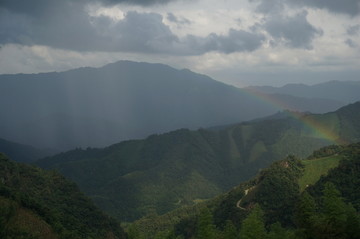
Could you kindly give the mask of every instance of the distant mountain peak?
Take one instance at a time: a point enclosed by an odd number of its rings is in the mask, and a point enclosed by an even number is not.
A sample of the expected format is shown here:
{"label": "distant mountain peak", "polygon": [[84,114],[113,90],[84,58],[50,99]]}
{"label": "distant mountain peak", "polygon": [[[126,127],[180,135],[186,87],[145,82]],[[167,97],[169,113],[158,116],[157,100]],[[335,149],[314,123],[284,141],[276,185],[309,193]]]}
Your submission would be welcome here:
{"label": "distant mountain peak", "polygon": [[[187,69],[179,70],[163,64],[127,61],[118,61],[98,68],[90,67],[85,67],[57,73],[26,74],[14,75],[0,75],[0,87],[2,91],[0,98],[0,107],[3,117],[0,118],[0,137],[13,140],[20,143],[32,145],[39,148],[49,148],[68,149],[76,147],[97,147],[104,146],[124,140],[145,137],[151,134],[164,132],[180,128],[196,128],[232,124],[273,114],[280,110],[287,109],[295,109],[300,111],[325,112],[334,110],[344,104],[333,100],[308,99],[280,94],[265,95],[262,99],[237,88],[217,81],[205,75],[195,73]],[[276,102],[285,102],[286,104],[273,104],[269,100]]]}

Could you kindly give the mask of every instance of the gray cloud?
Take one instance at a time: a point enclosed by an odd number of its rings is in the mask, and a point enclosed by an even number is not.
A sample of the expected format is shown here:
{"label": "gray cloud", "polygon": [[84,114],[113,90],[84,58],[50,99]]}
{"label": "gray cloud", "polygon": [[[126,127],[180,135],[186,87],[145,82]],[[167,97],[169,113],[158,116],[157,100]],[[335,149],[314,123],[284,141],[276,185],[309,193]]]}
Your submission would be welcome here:
{"label": "gray cloud", "polygon": [[[261,34],[240,30],[230,29],[227,35],[220,35],[212,33],[205,37],[201,37],[193,35],[188,35],[184,38],[180,38],[173,34],[168,26],[163,23],[161,15],[154,13],[146,13],[128,12],[124,20],[119,22],[113,27],[114,33],[110,33],[113,37],[115,34],[120,46],[117,49],[122,51],[163,53],[167,53],[181,55],[200,55],[212,51],[216,51],[228,54],[235,52],[253,51],[260,48],[265,37]],[[105,23],[106,27],[110,23]]]}
{"label": "gray cloud", "polygon": [[0,44],[12,43],[16,43],[24,45],[44,45],[57,48],[74,50],[79,51],[112,51],[151,52],[162,51],[161,45],[167,45],[176,40],[176,36],[172,33],[168,27],[162,23],[162,16],[158,14],[146,13],[129,12],[122,21],[116,22],[107,17],[90,17],[84,10],[82,4],[74,4],[70,7],[63,4],[64,11],[57,10],[53,12],[50,10],[42,16],[38,15],[33,17],[29,15],[12,12],[6,9],[0,8]]}
{"label": "gray cloud", "polygon": [[[124,19],[117,21],[105,16],[92,17],[84,10],[85,4],[96,0],[65,0],[61,1],[53,0],[38,0],[21,2],[20,0],[0,0],[0,44],[15,43],[28,46],[37,45],[43,45],[61,49],[80,51],[108,51],[175,54],[182,55],[194,55],[203,54],[210,51],[216,51],[227,53],[246,51],[253,51],[260,47],[264,39],[263,35],[241,30],[230,29],[227,35],[210,34],[206,37],[201,37],[190,35],[181,39],[172,32],[168,26],[163,23],[163,17],[156,13],[140,13],[132,11],[125,14]],[[167,13],[167,19],[180,25],[190,23],[188,19],[176,17],[173,13]],[[142,4],[146,1],[114,0],[102,0],[103,4],[130,3]],[[169,0],[154,0],[147,3],[163,3]]]}
{"label": "gray cloud", "polygon": [[123,20],[119,22],[113,28],[114,32],[110,35],[114,36],[115,43],[114,48],[121,51],[144,52],[162,52],[166,53],[172,45],[173,43],[178,41],[177,36],[172,33],[169,27],[165,25],[162,21],[162,16],[158,14],[154,13],[146,13],[128,12]]}
{"label": "gray cloud", "polygon": [[325,9],[335,13],[340,13],[347,14],[352,16],[359,15],[360,13],[360,0],[289,0],[290,2],[294,4],[307,6],[316,8]]}
{"label": "gray cloud", "polygon": [[0,0],[0,8],[4,8],[14,12],[25,13],[29,15],[43,15],[46,11],[59,10],[76,5],[83,5],[94,3],[99,3],[103,5],[111,5],[122,4],[137,5],[148,6],[156,4],[165,4],[171,2],[180,1],[178,0],[60,0],[31,0],[26,1],[22,0]]}
{"label": "gray cloud", "polygon": [[257,11],[259,12],[266,13],[270,13],[279,12],[283,11],[285,5],[292,7],[296,6],[299,7],[309,7],[314,8],[325,9],[331,12],[338,13],[347,14],[353,16],[360,14],[360,0],[248,0],[251,2],[258,2]]}
{"label": "gray cloud", "polygon": [[31,42],[31,39],[29,39],[30,29],[26,26],[28,26],[29,18],[23,15],[17,14],[12,14],[10,11],[3,9],[0,8],[0,44],[3,43],[3,44],[10,43],[16,43]]}
{"label": "gray cloud", "polygon": [[113,5],[117,4],[124,3],[135,5],[139,5],[148,6],[156,4],[167,4],[167,3],[176,1],[178,0],[101,0],[104,4],[108,4]]}
{"label": "gray cloud", "polygon": [[312,42],[315,37],[323,34],[323,31],[312,26],[307,20],[307,11],[304,10],[294,16],[287,16],[285,11],[286,7],[302,6],[306,6],[306,1],[302,0],[297,1],[293,0],[250,0],[248,1],[257,3],[256,11],[265,14],[265,16],[262,20],[262,23],[258,23],[251,27],[252,31],[257,31],[263,29],[267,31],[274,39],[270,41],[271,45],[275,46],[280,44],[284,44],[290,47],[295,48],[312,49]]}
{"label": "gray cloud", "polygon": [[[265,38],[263,34],[258,33],[258,30],[266,30],[273,39],[272,44],[282,44],[294,48],[312,49],[312,40],[323,33],[321,29],[317,29],[306,20],[307,12],[304,11],[294,16],[283,16],[285,5],[291,6],[298,5],[332,9],[337,5],[334,0],[324,1],[320,0],[313,4],[305,0],[275,0],[271,1],[265,0],[248,0],[258,2],[257,11],[266,14],[264,22],[253,27],[249,31],[230,29],[226,35],[221,35],[213,33],[205,37],[190,35],[180,38],[174,34],[168,26],[163,23],[163,18],[160,14],[148,13],[128,12],[123,20],[117,21],[104,16],[96,17],[90,17],[84,9],[87,4],[97,2],[107,5],[111,5],[120,3],[146,5],[155,4],[164,4],[173,0],[70,0],[34,0],[30,1],[14,0],[0,0],[0,44],[15,43],[23,45],[44,45],[56,48],[80,51],[111,51],[132,52],[198,55],[211,51],[216,51],[228,54],[235,52],[253,51],[261,47]],[[168,21],[175,23],[179,26],[192,23],[187,19],[176,16],[172,13],[168,13],[166,17]],[[349,35],[358,33],[360,26],[356,25],[347,29]],[[358,1],[341,1],[347,6],[357,6]],[[344,7],[340,9],[349,9]]]}
{"label": "gray cloud", "polygon": [[[1,15],[0,30],[0,44],[12,43],[16,43],[24,45],[34,45],[36,44],[49,46],[62,49],[67,49],[83,51],[90,50],[94,46],[100,47],[105,37],[97,35],[96,29],[90,23],[88,14],[84,11],[84,6],[79,3],[74,4],[69,1],[65,1],[61,4],[55,3],[53,6],[45,4],[41,7],[42,11],[39,11],[39,14],[34,14],[36,7],[32,10],[26,13],[22,13],[22,8],[12,11],[13,5],[7,9],[0,8]],[[37,4],[42,1],[33,1]]]}
{"label": "gray cloud", "polygon": [[179,25],[186,25],[191,24],[191,21],[187,19],[182,17],[180,18],[176,16],[172,13],[167,13],[167,20],[171,22],[175,23]]}
{"label": "gray cloud", "polygon": [[279,15],[272,15],[263,25],[264,29],[275,39],[278,44],[280,42],[294,48],[298,48],[311,49],[312,47],[311,43],[314,38],[319,35],[322,35],[323,33],[321,29],[317,29],[308,22],[306,18],[308,12],[304,11],[292,17],[286,17]]}
{"label": "gray cloud", "polygon": [[353,41],[353,40],[349,38],[349,39],[346,40],[345,43],[346,44],[350,47],[353,48],[357,48],[358,44]]}
{"label": "gray cloud", "polygon": [[259,1],[259,3],[256,9],[257,12],[259,12],[267,14],[272,13],[276,14],[283,11],[284,9],[284,0],[271,0],[273,1],[265,0],[249,0],[252,1]]}
{"label": "gray cloud", "polygon": [[191,46],[191,50],[200,54],[211,51],[217,51],[228,54],[236,52],[243,52],[247,51],[250,52],[255,50],[259,48],[262,44],[265,39],[265,37],[261,34],[240,30],[230,29],[227,35],[220,35],[213,33],[205,37],[197,37],[192,35],[188,35],[186,41],[187,45]]}
{"label": "gray cloud", "polygon": [[[61,49],[66,49],[80,51],[114,51],[137,52],[164,52],[171,43],[177,39],[167,26],[163,24],[161,15],[157,14],[142,14],[134,12],[129,12],[122,21],[116,22],[109,18],[105,17],[90,17],[84,9],[87,3],[101,2],[97,0],[35,0],[31,1],[11,0],[0,0],[0,44],[15,43],[23,45],[44,45]],[[132,1],[132,0],[104,0],[100,3],[107,4],[127,3],[147,5],[168,2],[169,0]]]}
{"label": "gray cloud", "polygon": [[354,25],[347,28],[347,33],[352,36],[358,35],[360,32],[360,24],[356,24],[358,25]]}

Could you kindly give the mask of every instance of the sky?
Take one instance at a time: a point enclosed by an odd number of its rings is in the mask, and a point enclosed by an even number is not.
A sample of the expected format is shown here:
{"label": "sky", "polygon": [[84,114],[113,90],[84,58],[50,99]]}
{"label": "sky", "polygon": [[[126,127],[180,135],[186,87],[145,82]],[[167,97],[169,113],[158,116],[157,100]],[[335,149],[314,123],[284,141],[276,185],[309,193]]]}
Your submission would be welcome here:
{"label": "sky", "polygon": [[0,0],[0,74],[29,73],[60,71],[87,66],[99,67],[108,63],[124,60],[163,63],[178,69],[187,68],[196,72],[208,75],[216,80],[240,87],[251,85],[270,85],[279,86],[289,83],[297,83],[314,84],[331,80],[360,80],[360,0],[60,0]]}

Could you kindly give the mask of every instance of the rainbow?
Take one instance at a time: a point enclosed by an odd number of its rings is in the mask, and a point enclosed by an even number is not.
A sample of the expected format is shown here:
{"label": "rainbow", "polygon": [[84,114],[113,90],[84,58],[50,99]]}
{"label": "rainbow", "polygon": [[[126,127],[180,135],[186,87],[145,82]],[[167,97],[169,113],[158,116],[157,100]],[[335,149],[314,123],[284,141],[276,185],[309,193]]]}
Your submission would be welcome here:
{"label": "rainbow", "polygon": [[340,137],[333,128],[328,125],[322,123],[316,119],[316,116],[303,113],[299,112],[285,102],[278,99],[270,94],[266,94],[262,92],[258,91],[254,89],[241,89],[244,93],[253,98],[257,100],[267,104],[281,111],[287,110],[288,115],[302,123],[304,126],[304,130],[310,132],[309,136],[329,141],[329,143],[334,144],[347,144],[348,142]]}

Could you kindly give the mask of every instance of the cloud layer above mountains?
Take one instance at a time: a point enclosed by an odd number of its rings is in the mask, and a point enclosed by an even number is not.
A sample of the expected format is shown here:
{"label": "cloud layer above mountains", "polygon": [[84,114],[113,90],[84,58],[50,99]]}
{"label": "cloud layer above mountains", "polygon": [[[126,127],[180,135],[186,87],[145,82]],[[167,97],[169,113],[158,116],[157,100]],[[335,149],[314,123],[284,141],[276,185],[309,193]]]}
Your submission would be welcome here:
{"label": "cloud layer above mountains", "polygon": [[[16,4],[16,1],[5,1],[1,10],[1,25],[0,44],[14,43],[24,45],[43,45],[56,48],[80,51],[108,51],[154,53],[163,53],[184,55],[200,55],[210,51],[217,51],[225,53],[230,53],[240,51],[252,51],[261,46],[261,42],[264,38],[263,34],[242,30],[229,29],[227,34],[223,35],[212,33],[205,37],[201,37],[190,34],[181,38],[171,31],[168,25],[164,24],[162,15],[154,12],[147,12],[129,11],[125,13],[123,19],[117,20],[104,15],[92,16],[86,11],[86,4],[99,3],[94,1],[43,1],[39,0],[29,4]],[[109,4],[126,3],[146,5],[165,3],[170,1],[123,1],[107,0],[102,2],[102,6],[109,6]],[[168,13],[171,22],[181,23],[174,14]]]}
{"label": "cloud layer above mountains", "polygon": [[[208,73],[218,68],[231,69],[240,64],[249,67],[275,65],[288,65],[295,54],[299,59],[292,61],[304,67],[310,65],[305,62],[315,61],[325,64],[332,57],[355,59],[359,59],[359,38],[360,0],[320,0],[316,1],[304,0],[231,0],[225,1],[203,0],[192,1],[186,0],[35,0],[28,1],[12,0],[0,0],[0,45],[3,52],[0,61],[6,61],[4,65],[12,65],[11,60],[15,61],[15,52],[41,48],[46,52],[36,56],[55,66],[58,59],[53,52],[85,55],[101,53],[105,62],[131,55],[134,59],[165,59],[176,66],[183,67],[195,65],[194,69]],[[335,51],[331,54],[324,52],[326,47]],[[0,73],[7,73],[6,69],[0,67]],[[30,64],[39,64],[34,57]],[[349,48],[358,53],[348,54]],[[4,57],[4,52],[10,55]],[[350,65],[356,65],[353,60]]]}

